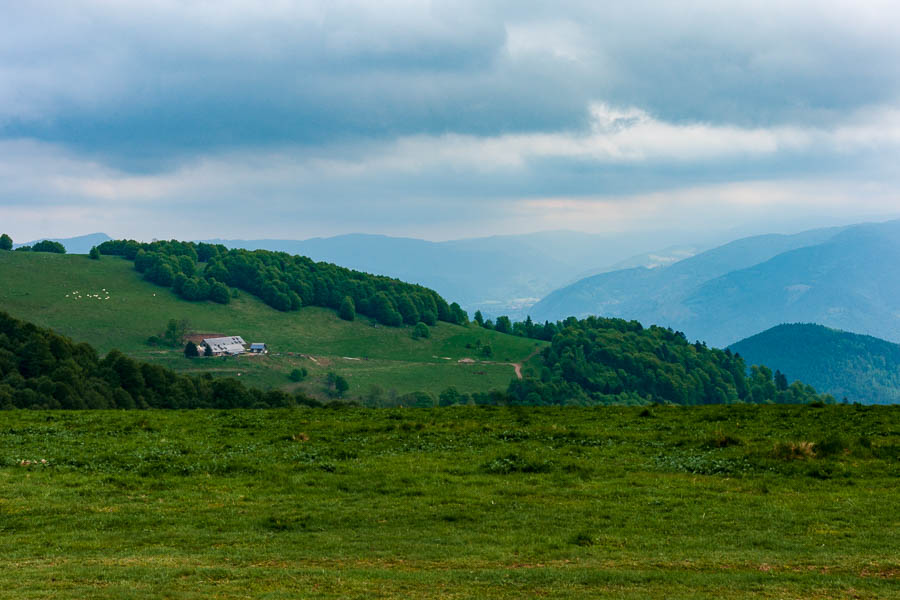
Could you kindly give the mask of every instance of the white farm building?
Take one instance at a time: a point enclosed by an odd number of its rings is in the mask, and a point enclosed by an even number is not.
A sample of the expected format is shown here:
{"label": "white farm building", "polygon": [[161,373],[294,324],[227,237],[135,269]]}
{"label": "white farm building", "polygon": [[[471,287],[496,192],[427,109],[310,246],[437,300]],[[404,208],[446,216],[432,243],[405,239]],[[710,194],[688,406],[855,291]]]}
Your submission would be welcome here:
{"label": "white farm building", "polygon": [[244,353],[246,344],[240,336],[228,336],[230,337],[210,338],[202,339],[202,346],[210,349],[213,355],[236,355]]}

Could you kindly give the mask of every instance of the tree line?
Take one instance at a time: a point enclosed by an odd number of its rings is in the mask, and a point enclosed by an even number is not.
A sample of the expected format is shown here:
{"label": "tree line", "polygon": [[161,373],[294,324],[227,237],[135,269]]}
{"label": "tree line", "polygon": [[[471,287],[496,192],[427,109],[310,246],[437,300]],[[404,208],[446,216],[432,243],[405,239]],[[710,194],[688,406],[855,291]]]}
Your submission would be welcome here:
{"label": "tree line", "polygon": [[0,311],[0,409],[135,409],[158,408],[258,408],[294,406],[300,404],[314,406],[320,403],[301,394],[290,395],[278,390],[265,392],[247,387],[233,378],[213,378],[207,374],[197,377],[182,375],[158,365],[136,361],[114,349],[101,359],[93,347],[85,343],[77,343],[52,331],[14,318]]}
{"label": "tree line", "polygon": [[[43,240],[36,243],[32,246],[24,245],[14,249],[17,251],[23,251],[46,252],[63,254],[67,253],[65,247],[59,242],[48,240]],[[0,250],[13,250],[13,240],[8,234],[4,233],[0,235]]]}
{"label": "tree line", "polygon": [[542,354],[543,364],[539,374],[532,374],[510,383],[506,393],[516,404],[643,404],[653,402],[667,402],[682,405],[693,405],[744,402],[753,403],[777,403],[834,402],[834,397],[816,394],[815,389],[798,381],[788,385],[786,377],[763,366],[752,366],[748,374],[745,362],[739,354],[708,347],[702,342],[689,343],[683,333],[656,326],[645,328],[637,321],[592,317],[581,320],[572,317],[555,325],[558,330]]}
{"label": "tree line", "polygon": [[468,316],[457,303],[448,304],[437,292],[419,285],[406,283],[389,277],[372,275],[304,257],[264,250],[229,249],[222,245],[178,241],[174,240],[140,243],[133,240],[111,240],[98,245],[100,254],[121,256],[134,262],[135,269],[149,281],[169,288],[186,300],[228,303],[236,289],[255,295],[268,305],[280,311],[297,310],[303,306],[321,306],[339,311],[340,317],[352,321],[357,313],[371,317],[387,326],[415,325],[420,322],[433,326],[438,321],[461,324],[468,323]]}

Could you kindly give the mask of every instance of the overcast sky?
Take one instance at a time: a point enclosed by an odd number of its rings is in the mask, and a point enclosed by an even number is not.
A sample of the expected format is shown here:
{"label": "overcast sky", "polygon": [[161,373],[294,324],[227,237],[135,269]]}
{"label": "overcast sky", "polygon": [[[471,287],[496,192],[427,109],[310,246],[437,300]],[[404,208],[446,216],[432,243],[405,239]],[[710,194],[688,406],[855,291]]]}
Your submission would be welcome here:
{"label": "overcast sky", "polygon": [[0,228],[19,240],[103,231],[118,238],[298,238],[362,231],[437,239],[567,228],[593,232],[665,230],[685,232],[795,228],[900,215],[900,14],[897,1],[659,2],[399,1],[83,0],[0,0]]}

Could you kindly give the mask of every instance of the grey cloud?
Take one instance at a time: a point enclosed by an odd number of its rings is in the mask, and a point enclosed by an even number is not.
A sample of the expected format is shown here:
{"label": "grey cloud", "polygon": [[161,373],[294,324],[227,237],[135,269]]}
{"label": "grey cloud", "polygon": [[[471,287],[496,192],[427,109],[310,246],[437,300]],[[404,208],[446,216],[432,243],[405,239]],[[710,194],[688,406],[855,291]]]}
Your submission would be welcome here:
{"label": "grey cloud", "polygon": [[[134,172],[169,170],[191,157],[224,149],[291,143],[315,146],[340,140],[386,139],[418,133],[456,133],[493,135],[512,132],[578,130],[587,126],[587,104],[597,100],[644,109],[666,120],[767,125],[801,120],[827,122],[838,113],[866,105],[896,103],[900,81],[899,41],[890,31],[864,20],[842,22],[813,3],[793,3],[787,10],[774,4],[735,4],[726,11],[717,3],[566,3],[559,5],[458,3],[371,5],[356,3],[214,4],[64,2],[17,3],[0,29],[0,116],[0,136],[33,138],[62,144]],[[541,51],[541,30],[562,21],[577,39],[577,57]],[[517,28],[537,43],[534,51],[511,55],[507,35]]]}

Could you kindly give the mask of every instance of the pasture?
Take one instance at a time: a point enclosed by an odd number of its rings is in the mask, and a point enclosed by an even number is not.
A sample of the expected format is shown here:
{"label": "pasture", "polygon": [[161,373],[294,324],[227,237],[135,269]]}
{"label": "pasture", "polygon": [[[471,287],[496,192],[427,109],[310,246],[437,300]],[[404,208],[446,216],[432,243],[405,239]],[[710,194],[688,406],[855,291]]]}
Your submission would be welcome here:
{"label": "pasture", "polygon": [[0,598],[670,598],[900,598],[900,407],[733,406],[671,407],[536,408],[460,407],[441,409],[295,409],[291,410],[79,412],[8,411],[0,414],[0,580]]}
{"label": "pasture", "polygon": [[[511,363],[523,363],[545,344],[471,326],[463,327],[442,322],[431,328],[430,339],[412,339],[410,327],[394,328],[380,326],[364,316],[350,323],[339,319],[333,310],[306,306],[298,312],[280,313],[244,292],[227,305],[181,300],[168,289],[143,281],[131,262],[113,256],[97,261],[82,255],[62,255],[46,253],[0,252],[0,307],[13,316],[52,329],[77,341],[89,343],[103,354],[115,348],[138,360],[159,363],[181,372],[210,372],[214,375],[238,377],[249,386],[290,390],[299,387],[312,396],[322,396],[325,376],[330,370],[345,377],[350,385],[347,397],[363,400],[379,389],[386,396],[422,391],[435,395],[452,386],[465,393],[504,389],[516,374]],[[267,342],[271,354],[257,357],[184,359],[182,347],[149,346],[146,339],[164,331],[169,320],[187,320],[189,332],[241,336],[248,342]],[[299,366],[307,369],[311,376],[299,385],[288,380],[288,374]],[[480,348],[491,345],[492,357],[484,357]]]}

